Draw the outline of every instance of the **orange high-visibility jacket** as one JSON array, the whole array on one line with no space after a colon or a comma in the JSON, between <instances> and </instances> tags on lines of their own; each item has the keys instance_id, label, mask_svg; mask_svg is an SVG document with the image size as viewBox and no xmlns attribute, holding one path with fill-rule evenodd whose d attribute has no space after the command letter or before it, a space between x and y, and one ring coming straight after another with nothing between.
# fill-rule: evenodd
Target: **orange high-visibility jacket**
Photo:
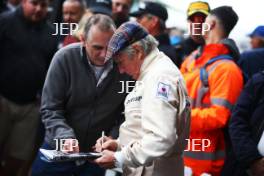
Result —
<instances>
[{"instance_id":1,"label":"orange high-visibility jacket","mask_svg":"<svg viewBox=\"0 0 264 176\"><path fill-rule=\"evenodd\" d=\"M191 127L189 145L184 154L184 159L185 165L191 168L195 176L204 173L208 173L214 176L220 175L221 170L224 163L225 153L225 145L223 129L227 125L231 112L232 107L235 103L243 87L243 80L241 71L235 63L231 60L219 60L206 67L206 70L208 74L208 80L209 86L207 87L202 85L200 78L200 68L205 65L207 61L217 56L225 54L229 55L229 50L224 44L212 44L205 46L202 54L199 58L195 59L195 52L184 61L181 67L181 71L186 82L187 88L189 95L192 100L191 123ZM207 140L206 145L202 146L202 139Z\"/></svg>"}]
</instances>

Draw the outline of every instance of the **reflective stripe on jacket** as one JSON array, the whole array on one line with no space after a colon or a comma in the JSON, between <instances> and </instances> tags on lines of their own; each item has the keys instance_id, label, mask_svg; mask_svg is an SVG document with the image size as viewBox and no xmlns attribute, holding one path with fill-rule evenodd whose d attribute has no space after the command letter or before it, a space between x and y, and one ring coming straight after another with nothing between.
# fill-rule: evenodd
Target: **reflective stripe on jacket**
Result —
<instances>
[{"instance_id":1,"label":"reflective stripe on jacket","mask_svg":"<svg viewBox=\"0 0 264 176\"><path fill-rule=\"evenodd\" d=\"M191 99L192 108L191 117L191 128L189 144L184 155L185 156L184 161L186 166L191 167L194 175L199 175L205 172L214 175L219 175L224 163L225 153L225 145L223 129L226 126L230 116L232 107L240 93L243 85L243 78L240 70L234 62L229 60L219 60L206 67L206 71L208 72L208 78L209 86L205 87L201 82L200 75L200 68L204 66L209 60L217 56L230 53L228 49L224 44L211 44L206 46L205 46L202 54L199 58L195 59L193 54L183 62L181 69L183 75L186 82L188 92ZM209 141L210 145L203 146L203 140Z\"/></svg>"}]
</instances>

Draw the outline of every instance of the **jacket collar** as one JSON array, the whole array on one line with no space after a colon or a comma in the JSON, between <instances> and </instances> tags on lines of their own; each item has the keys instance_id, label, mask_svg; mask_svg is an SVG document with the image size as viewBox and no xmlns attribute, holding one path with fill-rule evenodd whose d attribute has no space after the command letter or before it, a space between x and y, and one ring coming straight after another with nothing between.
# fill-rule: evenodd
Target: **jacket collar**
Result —
<instances>
[{"instance_id":1,"label":"jacket collar","mask_svg":"<svg viewBox=\"0 0 264 176\"><path fill-rule=\"evenodd\" d=\"M103 70L103 71L98 81L96 86L99 86L108 75L113 68L113 60L108 60L105 64ZM81 49L81 54L83 61L87 66L92 73L94 74L94 70L93 67L94 67L91 62L88 55L86 54L86 50L84 46L80 45Z\"/></svg>"},{"instance_id":2,"label":"jacket collar","mask_svg":"<svg viewBox=\"0 0 264 176\"><path fill-rule=\"evenodd\" d=\"M228 47L223 44L211 44L204 46L203 51L200 57L196 59L195 63L197 67L199 65L203 66L208 60L209 60L217 56L225 54L229 54L230 52L228 48Z\"/></svg>"},{"instance_id":3,"label":"jacket collar","mask_svg":"<svg viewBox=\"0 0 264 176\"><path fill-rule=\"evenodd\" d=\"M140 69L140 73L139 80L142 79L142 78L144 75L148 70L153 61L156 59L159 54L160 53L158 49L157 48L153 50L146 56L146 57L143 62Z\"/></svg>"}]
</instances>

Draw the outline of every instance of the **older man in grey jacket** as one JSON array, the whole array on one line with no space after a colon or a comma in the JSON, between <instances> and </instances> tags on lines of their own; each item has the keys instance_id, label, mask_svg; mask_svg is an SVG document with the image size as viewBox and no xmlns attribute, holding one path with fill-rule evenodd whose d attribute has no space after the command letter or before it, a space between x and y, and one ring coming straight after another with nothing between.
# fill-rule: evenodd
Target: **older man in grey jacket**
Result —
<instances>
[{"instance_id":1,"label":"older man in grey jacket","mask_svg":"<svg viewBox=\"0 0 264 176\"><path fill-rule=\"evenodd\" d=\"M150 35L138 24L134 22L127 22L120 27L114 34L109 43L106 58L108 60L113 58L118 65L120 72L129 74L138 81L132 92L130 92L125 101L125 121L121 126L119 131L120 135L116 141L106 137L98 139L96 146L97 151L103 150L103 156L94 161L105 168L118 167L122 167L124 176L135 176L139 175L148 176L152 175L155 176L183 176L183 162L182 153L185 147L189 132L190 118L190 104L183 79L178 69L168 57L157 49L157 41ZM104 143L100 145L103 139Z\"/></svg>"},{"instance_id":2,"label":"older man in grey jacket","mask_svg":"<svg viewBox=\"0 0 264 176\"><path fill-rule=\"evenodd\" d=\"M125 93L118 93L122 88L120 81L127 81L127 76L120 74L116 66L112 61L105 63L104 61L108 42L113 34L115 29L114 23L110 17L98 14L89 18L86 24L82 43L73 44L59 50L55 55L50 66L46 79L43 90L41 106L41 115L45 128L45 141L42 148L49 149L57 149L70 152L84 152L91 151L93 146L101 135L102 131L114 138L117 137L118 129L122 119L123 102L126 95ZM67 176L83 174L95 176L104 176L103 171L89 163L81 164L76 164L75 162L53 163L48 163L41 160L42 155L40 152L33 166L32 173L33 176L56 176L60 175ZM54 140L63 142L63 145L59 145Z\"/></svg>"}]
</instances>

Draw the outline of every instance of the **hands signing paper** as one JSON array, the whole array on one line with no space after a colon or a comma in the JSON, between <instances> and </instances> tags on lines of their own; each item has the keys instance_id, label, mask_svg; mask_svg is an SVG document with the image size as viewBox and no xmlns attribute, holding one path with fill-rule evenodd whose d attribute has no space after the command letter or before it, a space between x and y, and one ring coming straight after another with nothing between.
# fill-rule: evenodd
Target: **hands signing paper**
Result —
<instances>
[{"instance_id":1,"label":"hands signing paper","mask_svg":"<svg viewBox=\"0 0 264 176\"><path fill-rule=\"evenodd\" d=\"M115 159L114 154L117 149L118 146L117 141L109 137L104 136L104 137L99 138L96 142L95 149L96 152L102 152L102 157L99 158L93 161L96 163L100 166L104 168L109 168L107 169L114 168L115 166Z\"/></svg>"},{"instance_id":2,"label":"hands signing paper","mask_svg":"<svg viewBox=\"0 0 264 176\"><path fill-rule=\"evenodd\" d=\"M106 150L115 151L117 150L117 144L116 140L115 140L110 137L107 137L106 136L99 138L96 142L95 147L95 151L98 152L103 152L101 151L108 149Z\"/></svg>"},{"instance_id":3,"label":"hands signing paper","mask_svg":"<svg viewBox=\"0 0 264 176\"><path fill-rule=\"evenodd\" d=\"M99 159L94 160L95 163L99 165L99 166L104 168L106 169L110 169L115 167L115 161L114 152L109 150L103 150L102 153L102 157L98 158Z\"/></svg>"}]
</instances>

